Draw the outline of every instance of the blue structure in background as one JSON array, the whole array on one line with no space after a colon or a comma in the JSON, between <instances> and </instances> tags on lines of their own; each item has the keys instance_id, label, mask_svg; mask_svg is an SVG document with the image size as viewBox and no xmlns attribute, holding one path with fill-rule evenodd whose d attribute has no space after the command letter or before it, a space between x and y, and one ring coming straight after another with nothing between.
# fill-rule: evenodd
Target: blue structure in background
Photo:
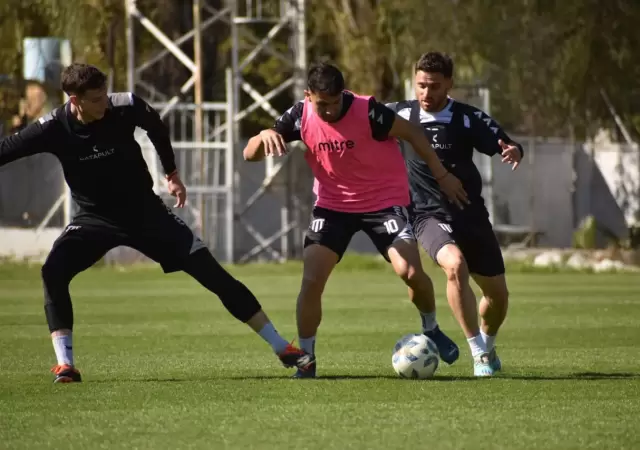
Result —
<instances>
[{"instance_id":1,"label":"blue structure in background","mask_svg":"<svg viewBox=\"0 0 640 450\"><path fill-rule=\"evenodd\" d=\"M23 76L25 80L32 80L41 82L48 87L59 88L60 84L60 76L62 68L71 63L71 46L69 40L49 37L43 38L30 38L23 39Z\"/></svg>"},{"instance_id":2,"label":"blue structure in background","mask_svg":"<svg viewBox=\"0 0 640 450\"><path fill-rule=\"evenodd\" d=\"M48 154L42 154L20 160L0 169L0 226L5 227L31 228L39 226L61 227L68 223L72 214L72 205L59 162L56 158ZM52 37L35 38L30 37L23 39L23 61L22 74L25 81L23 98L29 106L30 114L26 118L29 122L35 120L60 105L66 100L60 88L61 69L72 62L71 46L69 40Z\"/></svg>"}]
</instances>

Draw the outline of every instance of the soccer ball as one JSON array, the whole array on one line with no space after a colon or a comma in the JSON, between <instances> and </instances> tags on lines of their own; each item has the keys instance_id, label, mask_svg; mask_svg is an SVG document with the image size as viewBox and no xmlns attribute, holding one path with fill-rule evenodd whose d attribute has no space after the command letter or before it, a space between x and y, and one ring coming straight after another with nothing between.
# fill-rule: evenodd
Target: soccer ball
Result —
<instances>
[{"instance_id":1,"label":"soccer ball","mask_svg":"<svg viewBox=\"0 0 640 450\"><path fill-rule=\"evenodd\" d=\"M439 353L436 344L429 338L423 334L410 334L402 337L395 345L392 360L392 364L395 371L401 378L425 379L433 377L438 367L439 361Z\"/></svg>"}]
</instances>

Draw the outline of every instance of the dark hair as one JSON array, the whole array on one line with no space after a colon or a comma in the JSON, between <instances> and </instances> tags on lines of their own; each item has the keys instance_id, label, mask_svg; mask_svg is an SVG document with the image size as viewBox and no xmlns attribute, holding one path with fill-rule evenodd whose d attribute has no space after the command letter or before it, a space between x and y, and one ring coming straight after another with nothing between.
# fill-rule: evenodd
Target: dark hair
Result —
<instances>
[{"instance_id":1,"label":"dark hair","mask_svg":"<svg viewBox=\"0 0 640 450\"><path fill-rule=\"evenodd\" d=\"M340 94L345 88L345 84L343 75L339 69L335 66L327 63L321 63L315 65L310 68L307 81L308 89L312 92L317 93L321 92L332 96Z\"/></svg>"},{"instance_id":2,"label":"dark hair","mask_svg":"<svg viewBox=\"0 0 640 450\"><path fill-rule=\"evenodd\" d=\"M453 70L454 66L453 61L448 55L438 52L429 52L421 55L415 66L415 72L421 71L429 73L441 73L446 78L451 78L453 74Z\"/></svg>"},{"instance_id":3,"label":"dark hair","mask_svg":"<svg viewBox=\"0 0 640 450\"><path fill-rule=\"evenodd\" d=\"M87 64L74 63L64 69L61 76L61 86L63 91L69 95L82 95L88 90L99 89L105 86L106 82L106 75L97 68Z\"/></svg>"}]
</instances>

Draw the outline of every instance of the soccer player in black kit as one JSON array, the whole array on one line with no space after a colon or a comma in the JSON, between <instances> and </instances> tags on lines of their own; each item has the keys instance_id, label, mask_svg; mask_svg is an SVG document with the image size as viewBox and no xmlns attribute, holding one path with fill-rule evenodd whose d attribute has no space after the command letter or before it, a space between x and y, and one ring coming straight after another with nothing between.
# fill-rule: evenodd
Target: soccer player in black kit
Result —
<instances>
[{"instance_id":1,"label":"soccer player in black kit","mask_svg":"<svg viewBox=\"0 0 640 450\"><path fill-rule=\"evenodd\" d=\"M387 105L402 117L422 126L445 167L463 183L469 202L463 209L453 206L443 197L436 181L427 167L408 144L402 143L408 173L413 206L412 226L416 237L435 262L441 266L447 275L447 293L448 301L467 338L474 361L474 375L479 376L491 376L502 368L494 344L496 335L506 316L508 299L503 258L482 197L482 178L472 159L474 148L487 156L501 155L503 161L517 168L523 156L522 146L512 141L496 122L484 112L470 105L456 101L447 95L453 84L453 60L439 51L422 54L415 66L415 89L417 100L404 101ZM479 308L482 323L478 324L478 309L475 296L469 284L469 274L484 293Z\"/></svg>"},{"instance_id":2,"label":"soccer player in black kit","mask_svg":"<svg viewBox=\"0 0 640 450\"><path fill-rule=\"evenodd\" d=\"M52 370L55 376L54 382L81 382L80 372L74 366L72 341L73 315L69 284L74 277L94 264L111 249L120 245L134 248L160 264L166 273L182 270L219 297L226 309L237 319L247 324L271 346L285 367L305 367L313 362L311 356L291 345L279 335L250 290L221 267L204 244L163 202L153 191L153 182L134 135L136 126L146 130L160 158L166 177L169 193L177 198L175 207L183 207L186 200L186 190L179 176L167 128L156 111L140 98L131 93L107 94L105 75L92 65L72 64L62 72L62 89L69 97L69 101L19 132L0 141L0 166L30 155L47 152L55 155L61 163L66 181L79 211L55 243L42 268L45 302L44 308L58 364Z\"/></svg>"}]
</instances>

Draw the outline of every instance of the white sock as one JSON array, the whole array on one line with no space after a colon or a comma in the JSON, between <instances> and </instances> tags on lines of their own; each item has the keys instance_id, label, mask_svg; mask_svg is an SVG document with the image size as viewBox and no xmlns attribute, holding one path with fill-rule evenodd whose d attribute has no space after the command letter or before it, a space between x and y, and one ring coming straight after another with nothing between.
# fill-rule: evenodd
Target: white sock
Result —
<instances>
[{"instance_id":1,"label":"white sock","mask_svg":"<svg viewBox=\"0 0 640 450\"><path fill-rule=\"evenodd\" d=\"M272 323L269 322L262 328L258 334L271 346L276 354L280 354L285 350L289 343L277 332Z\"/></svg>"},{"instance_id":2,"label":"white sock","mask_svg":"<svg viewBox=\"0 0 640 450\"><path fill-rule=\"evenodd\" d=\"M74 364L73 360L72 339L72 335L71 334L67 335L61 335L52 337L52 341L58 364L61 365L65 364L73 366Z\"/></svg>"},{"instance_id":3,"label":"white sock","mask_svg":"<svg viewBox=\"0 0 640 450\"><path fill-rule=\"evenodd\" d=\"M430 313L426 313L420 312L423 333L425 333L434 330L438 325L436 318L436 311Z\"/></svg>"},{"instance_id":4,"label":"white sock","mask_svg":"<svg viewBox=\"0 0 640 450\"><path fill-rule=\"evenodd\" d=\"M475 336L467 339L471 350L472 355L474 358L479 355L487 352L486 346L481 334Z\"/></svg>"},{"instance_id":5,"label":"white sock","mask_svg":"<svg viewBox=\"0 0 640 450\"><path fill-rule=\"evenodd\" d=\"M299 338L300 343L302 350L303 350L310 354L315 354L315 342L316 338L317 337L313 336L309 338Z\"/></svg>"},{"instance_id":6,"label":"white sock","mask_svg":"<svg viewBox=\"0 0 640 450\"><path fill-rule=\"evenodd\" d=\"M494 347L495 343L496 335L488 335L481 331L481 335L485 343L485 344L487 351L491 351Z\"/></svg>"}]
</instances>

